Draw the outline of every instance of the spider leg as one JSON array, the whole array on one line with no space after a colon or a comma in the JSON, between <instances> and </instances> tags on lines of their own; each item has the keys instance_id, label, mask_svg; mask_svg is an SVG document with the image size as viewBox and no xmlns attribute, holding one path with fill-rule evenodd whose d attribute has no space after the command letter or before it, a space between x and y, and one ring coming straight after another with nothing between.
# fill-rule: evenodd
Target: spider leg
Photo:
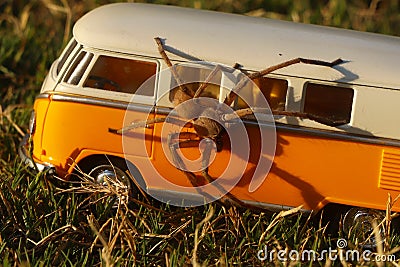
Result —
<instances>
[{"instance_id":1,"label":"spider leg","mask_svg":"<svg viewBox=\"0 0 400 267\"><path fill-rule=\"evenodd\" d=\"M250 115L254 113L252 109L250 108L243 108L245 109L240 109L235 111L234 113L230 114L224 114L223 116L223 120L228 121L232 120L238 117L243 117L247 115Z\"/></svg>"},{"instance_id":2,"label":"spider leg","mask_svg":"<svg viewBox=\"0 0 400 267\"><path fill-rule=\"evenodd\" d=\"M110 128L107 130L111 133L118 134L123 134L131 130L139 128L149 128L150 126L151 125L156 123L163 122L167 119L165 118L154 118L156 119L152 119L136 122L135 122L129 125L119 129Z\"/></svg>"},{"instance_id":3,"label":"spider leg","mask_svg":"<svg viewBox=\"0 0 400 267\"><path fill-rule=\"evenodd\" d=\"M295 58L267 68L258 72L253 73L246 76L248 77L243 77L237 84L233 89L227 96L224 102L226 104L229 106L231 105L238 93L243 87L245 87L248 81L248 78L252 80L262 77L270 73L279 69L287 67L291 65L301 63L313 65L318 65L322 66L331 67L335 66L344 62L343 60L339 58L331 62L311 59L301 58Z\"/></svg>"},{"instance_id":4,"label":"spider leg","mask_svg":"<svg viewBox=\"0 0 400 267\"><path fill-rule=\"evenodd\" d=\"M276 70L287 67L291 65L301 63L313 65L317 65L331 67L340 64L344 62L343 60L339 58L331 62L324 61L311 59L301 58L297 58L290 60L267 68L258 72L253 73L248 76L251 80L262 77Z\"/></svg>"},{"instance_id":5,"label":"spider leg","mask_svg":"<svg viewBox=\"0 0 400 267\"><path fill-rule=\"evenodd\" d=\"M226 204L233 205L250 209L254 209L257 207L247 204L240 200L230 192L225 190L216 180L209 175L208 170L209 160L211 155L211 151L213 147L213 141L210 139L204 139L202 140L206 142L206 147L203 152L202 165L202 171L201 173L202 175L208 183L213 183L213 184L223 195L219 200L222 204Z\"/></svg>"},{"instance_id":6,"label":"spider leg","mask_svg":"<svg viewBox=\"0 0 400 267\"><path fill-rule=\"evenodd\" d=\"M171 133L168 137L167 143L175 166L176 166L185 174L189 181L192 185L198 192L200 194L208 199L212 199L212 196L200 189L197 179L196 175L192 172L185 170L185 166L183 161L177 152L177 149L180 147L197 146L199 141L200 140L190 139L193 138L198 138L197 134L193 133ZM190 138L186 140L179 140L185 137Z\"/></svg>"},{"instance_id":7,"label":"spider leg","mask_svg":"<svg viewBox=\"0 0 400 267\"><path fill-rule=\"evenodd\" d=\"M201 83L201 84L194 95L193 98L198 98L201 94L207 87L209 84L209 83L215 76L223 67L220 65L216 65L212 72L208 75L204 82ZM248 72L244 70L240 69L243 67L238 63L235 63L232 68L240 70L241 72L247 75L248 75Z\"/></svg>"},{"instance_id":8,"label":"spider leg","mask_svg":"<svg viewBox=\"0 0 400 267\"><path fill-rule=\"evenodd\" d=\"M233 68L239 70L244 74L248 76L249 74L250 73L246 70L242 68L244 67L240 64L236 62L233 66Z\"/></svg>"},{"instance_id":9,"label":"spider leg","mask_svg":"<svg viewBox=\"0 0 400 267\"><path fill-rule=\"evenodd\" d=\"M193 97L194 93L194 92L184 85L184 83L181 79L179 75L171 61L165 51L165 49L163 43L159 37L157 37L153 39L156 41L158 48L160 54L167 65L171 70L171 72L179 87L181 91L187 94L191 97Z\"/></svg>"},{"instance_id":10,"label":"spider leg","mask_svg":"<svg viewBox=\"0 0 400 267\"><path fill-rule=\"evenodd\" d=\"M219 71L221 70L221 66L220 65L216 65L212 72L208 75L204 82L202 82L198 89L197 89L195 94L194 94L193 98L198 98L204 90L205 90L209 83L214 77L218 72Z\"/></svg>"},{"instance_id":11,"label":"spider leg","mask_svg":"<svg viewBox=\"0 0 400 267\"><path fill-rule=\"evenodd\" d=\"M223 67L220 65L216 65L212 72L208 75L204 82L201 83L201 84L194 95L193 98L198 98L201 94L207 87L209 84L209 83L215 76ZM233 67L233 69L240 69L241 67L241 65L239 63L235 63ZM240 70L244 73L246 73L242 70Z\"/></svg>"},{"instance_id":12,"label":"spider leg","mask_svg":"<svg viewBox=\"0 0 400 267\"><path fill-rule=\"evenodd\" d=\"M343 125L348 123L348 121L346 120L337 120L312 114L300 112L280 111L273 111L271 112L275 115L294 116L292 117L304 118L312 120L322 124L334 127L337 126Z\"/></svg>"},{"instance_id":13,"label":"spider leg","mask_svg":"<svg viewBox=\"0 0 400 267\"><path fill-rule=\"evenodd\" d=\"M168 135L167 141L168 147L172 156L172 158L174 165L178 167L181 170L185 170L186 168L183 161L177 152L178 147L179 148L188 147L193 147L198 146L199 140L198 141L198 136L196 133L188 132L183 132L179 133L172 133Z\"/></svg>"},{"instance_id":14,"label":"spider leg","mask_svg":"<svg viewBox=\"0 0 400 267\"><path fill-rule=\"evenodd\" d=\"M300 118L308 119L330 126L338 126L342 125L347 124L347 120L339 120L331 119L324 117L316 115L306 113L302 112L282 111L272 110L272 114L275 115L290 116ZM235 111L235 113L227 114L223 114L223 119L224 121L228 121L236 119L238 117L243 117L248 115L252 115L255 112L265 112L268 110L261 108L243 108L245 109L240 109Z\"/></svg>"},{"instance_id":15,"label":"spider leg","mask_svg":"<svg viewBox=\"0 0 400 267\"><path fill-rule=\"evenodd\" d=\"M164 122L174 123L179 124L184 124L184 127L190 127L190 123L187 122L176 118L168 117L163 117L161 118L157 118L146 120L135 122L129 125L119 129L110 128L107 130L111 133L118 134L123 134L131 130L139 128L149 128L154 124Z\"/></svg>"},{"instance_id":16,"label":"spider leg","mask_svg":"<svg viewBox=\"0 0 400 267\"><path fill-rule=\"evenodd\" d=\"M197 180L196 175L192 172L185 170L185 166L183 161L177 152L177 149L181 147L189 147L198 146L200 140L198 138L197 134L193 133L173 133L168 136L168 146L171 153L174 164L185 174L192 185L200 194L209 199L214 199L207 193L200 189ZM256 207L247 204L240 200L232 194L228 192L209 175L207 166L208 166L212 148L213 148L213 141L210 139L202 139L206 142L206 146L203 152L202 163L202 169L201 173L204 178L208 183L212 183L224 196L218 200L224 205L228 204L247 208L255 209ZM190 138L186 140L179 140L182 138Z\"/></svg>"}]
</instances>

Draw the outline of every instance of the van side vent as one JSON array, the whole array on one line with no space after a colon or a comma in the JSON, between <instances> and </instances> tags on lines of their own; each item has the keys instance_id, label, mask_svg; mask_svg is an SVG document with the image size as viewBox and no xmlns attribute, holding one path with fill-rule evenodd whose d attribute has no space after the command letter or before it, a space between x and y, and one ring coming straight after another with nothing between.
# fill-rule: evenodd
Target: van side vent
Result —
<instances>
[{"instance_id":1,"label":"van side vent","mask_svg":"<svg viewBox=\"0 0 400 267\"><path fill-rule=\"evenodd\" d=\"M394 150L388 150L384 149L382 155L382 159L381 170L379 180L379 188L386 189L400 191L400 151Z\"/></svg>"}]
</instances>

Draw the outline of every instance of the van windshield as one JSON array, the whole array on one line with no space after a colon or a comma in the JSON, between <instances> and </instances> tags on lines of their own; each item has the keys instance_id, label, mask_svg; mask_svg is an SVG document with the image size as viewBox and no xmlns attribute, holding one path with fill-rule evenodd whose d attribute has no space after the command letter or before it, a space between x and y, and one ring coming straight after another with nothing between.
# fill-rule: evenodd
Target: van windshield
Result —
<instances>
[{"instance_id":1,"label":"van windshield","mask_svg":"<svg viewBox=\"0 0 400 267\"><path fill-rule=\"evenodd\" d=\"M81 51L70 68L69 69L67 74L64 79L64 82L68 83L72 85L78 85L78 84L87 68L93 57L93 55L94 54L83 51Z\"/></svg>"},{"instance_id":2,"label":"van windshield","mask_svg":"<svg viewBox=\"0 0 400 267\"><path fill-rule=\"evenodd\" d=\"M57 65L56 71L57 75L59 74L66 61L76 46L78 45L75 39L71 39L71 40L65 49L59 60L58 64Z\"/></svg>"}]
</instances>

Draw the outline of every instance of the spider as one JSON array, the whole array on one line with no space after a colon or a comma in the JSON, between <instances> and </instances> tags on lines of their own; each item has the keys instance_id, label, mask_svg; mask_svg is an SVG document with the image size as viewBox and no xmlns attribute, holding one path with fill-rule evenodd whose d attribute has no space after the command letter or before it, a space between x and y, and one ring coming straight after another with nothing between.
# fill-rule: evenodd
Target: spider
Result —
<instances>
[{"instance_id":1,"label":"spider","mask_svg":"<svg viewBox=\"0 0 400 267\"><path fill-rule=\"evenodd\" d=\"M222 137L225 133L225 129L222 125L235 119L254 114L254 108L245 108L234 111L234 114L227 114L221 108L207 107L200 105L193 105L188 109L178 109L179 117L185 119L192 119L188 124L186 121L186 127L192 127L195 132L189 132L173 133L168 136L168 141L169 147L175 166L184 172L194 187L198 187L196 176L193 172L185 170L184 164L177 151L180 147L198 144L201 139L206 144L202 155L202 167L201 174L208 183L214 182L216 180L208 174L208 168L211 151L216 143L217 152L221 150L222 146ZM175 108L186 101L199 98L204 92L211 80L223 67L218 65L210 72L204 82L200 83L198 88L194 90L185 85L174 65L168 56L163 42L161 38L157 37L155 39L160 55L170 69L173 77L178 85L172 100ZM249 80L256 80L276 70L300 63L330 67L332 67L345 62L339 58L331 62L304 58L296 58L250 74L241 69L240 65L236 63L233 69L239 69L245 76L237 82L231 91L227 94L223 103L227 106L231 106L237 97L239 92L245 87ZM271 110L273 115L280 115L311 119L320 123L331 126L338 126L346 123L345 121L335 120L301 112ZM109 129L111 133L122 134L135 128L148 127L156 123L165 122L167 118L156 118L143 121L137 122L120 129ZM244 207L249 207L247 204L237 198L229 192L224 192L224 196L220 200L225 204L228 202ZM220 185L214 183L217 187Z\"/></svg>"}]
</instances>

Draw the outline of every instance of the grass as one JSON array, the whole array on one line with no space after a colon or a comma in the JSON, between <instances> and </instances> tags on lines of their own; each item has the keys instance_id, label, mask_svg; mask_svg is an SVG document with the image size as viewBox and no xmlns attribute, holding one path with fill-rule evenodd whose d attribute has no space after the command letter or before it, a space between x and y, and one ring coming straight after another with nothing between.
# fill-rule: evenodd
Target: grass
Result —
<instances>
[{"instance_id":1,"label":"grass","mask_svg":"<svg viewBox=\"0 0 400 267\"><path fill-rule=\"evenodd\" d=\"M111 1L81 1L53 0L33 1L18 0L0 2L0 201L0 266L47 266L51 265L70 266L100 265L109 266L131 265L150 266L183 266L216 265L220 266L283 265L274 254L271 260L262 262L256 256L266 245L269 251L281 249L303 251L308 250L321 251L330 247L335 248L338 237L345 237L351 243L356 243L354 236L332 236L327 234L326 224L295 211L276 213L264 213L213 204L198 208L177 208L143 198L128 205L121 201L117 210L110 213L110 199L119 193L107 187L100 187L86 178L80 187L71 188L69 184L34 172L23 165L16 153L18 144L26 130L33 102L48 69L70 37L72 24L88 10ZM376 32L400 36L400 4L396 1L344 1L340 0L322 1L272 1L252 0L236 1L232 0L204 1L199 0L185 1L150 1L150 2L177 5L262 16ZM390 215L385 225L387 239L375 252L387 255L399 255L400 240L390 227ZM320 261L302 262L290 261L294 265L345 265L345 262L324 259ZM362 260L347 264L370 265Z\"/></svg>"},{"instance_id":2,"label":"grass","mask_svg":"<svg viewBox=\"0 0 400 267\"><path fill-rule=\"evenodd\" d=\"M257 264L256 254L260 246L266 244L296 245L296 239L309 239L319 238L318 234L310 234L311 229L306 230L301 216L297 215L283 221L284 214L273 215L217 206L213 204L199 208L175 208L159 203L142 203L138 201L128 208L122 202L116 212L110 214L107 195L112 196L112 192L106 188L91 190L86 187L77 188L71 191L58 187L42 174L35 174L24 168L19 162L15 161L10 168L2 168L0 214L2 223L0 245L1 263L5 266L12 262L34 266L41 265L93 265L101 263L107 266L118 265L164 265L175 266L199 262L209 264L229 265L234 264L252 265ZM107 197L101 201L97 200L99 195ZM86 194L81 193L86 189Z\"/></svg>"}]
</instances>

